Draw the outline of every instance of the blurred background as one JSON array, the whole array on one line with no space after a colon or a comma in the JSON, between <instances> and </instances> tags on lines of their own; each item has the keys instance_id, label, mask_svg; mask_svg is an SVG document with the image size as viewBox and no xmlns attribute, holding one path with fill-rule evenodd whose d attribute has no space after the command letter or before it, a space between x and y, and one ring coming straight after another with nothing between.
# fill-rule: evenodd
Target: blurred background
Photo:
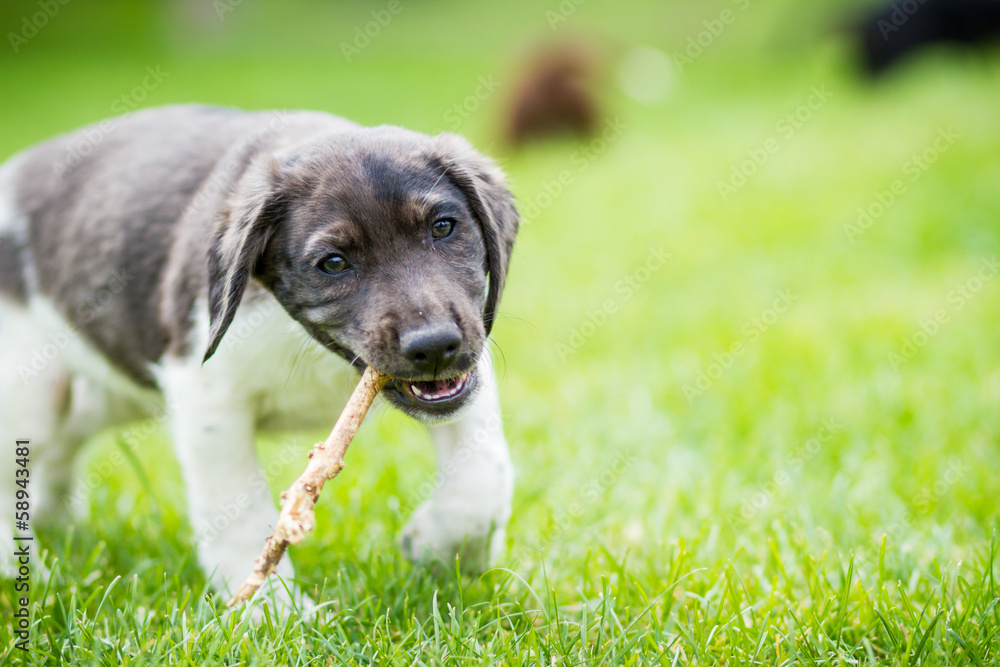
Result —
<instances>
[{"instance_id":1,"label":"blurred background","mask_svg":"<svg viewBox=\"0 0 1000 667\"><path fill-rule=\"evenodd\" d=\"M627 553L651 581L680 542L696 563L773 564L767 544L802 544L874 561L882 535L888 535L888 567L906 582L930 562L971 561L988 551L1000 494L1000 347L996 336L1000 301L1000 52L988 43L991 32L952 27L956 43L921 48L892 41L899 28L921 26L934 4L902 3L879 19L871 2L764 0L554 0L550 2L186 0L143 2L5 0L0 7L5 44L0 49L0 158L54 134L134 108L181 102L326 111L369 125L388 123L426 132L458 131L502 164L524 216L493 349L501 370L504 414L518 474L510 560L527 573L545 563L556 588L575 589L560 573L598 543L614 554ZM351 453L357 464L330 489L328 509L344 530L302 547L300 559L320 572L320 550L349 559L392 548L394 535L433 477L432 453L422 429L383 409ZM110 534L116 521L149 532L143 503L157 503L160 525L175 523L180 480L160 430L134 465L162 471L150 481L126 468L90 496ZM91 446L90 466L115 449L115 434L102 434ZM272 469L275 491L296 477L298 463ZM259 446L267 458L285 441L266 435ZM127 570L140 555L107 555ZM43 4L59 8L32 29Z\"/></svg>"}]
</instances>

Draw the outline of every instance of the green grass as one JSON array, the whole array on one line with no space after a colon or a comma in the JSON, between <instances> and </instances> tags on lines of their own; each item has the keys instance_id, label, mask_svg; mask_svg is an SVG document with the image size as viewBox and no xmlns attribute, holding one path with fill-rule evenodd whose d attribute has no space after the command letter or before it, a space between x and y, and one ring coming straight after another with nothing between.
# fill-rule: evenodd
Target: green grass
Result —
<instances>
[{"instance_id":1,"label":"green grass","mask_svg":"<svg viewBox=\"0 0 1000 667\"><path fill-rule=\"evenodd\" d=\"M324 494L317 533L291 552L304 586L327 606L317 621L269 619L257 627L225 615L193 559L178 471L162 429L132 426L143 446L88 497L90 521L39 527L47 575L34 579L32 653L21 656L10 637L11 585L0 589L0 662L7 664L270 664L987 665L1000 663L1000 520L1000 347L997 343L1000 279L993 275L958 294L1000 245L1000 125L1000 63L955 57L925 61L876 87L856 80L843 39L827 28L841 4L756 1L674 81L666 100L643 105L608 87L607 114L628 126L606 146L555 142L510 155L496 147L496 130L519 46L549 34L544 4L409 4L353 62L346 64L339 47L370 9L336 5L245 3L234 8L216 34L183 29L166 9L102 11L70 2L19 55L0 54L0 155L109 114L112 101L139 83L148 64L170 73L142 105L198 100L244 106L325 109L367 123L391 122L427 132L450 128L445 112L474 92L479 76L494 74L505 84L458 128L501 161L525 210L539 204L522 229L496 337L507 434L519 475L507 552L485 576L430 571L402 560L394 542L434 464L423 428L385 410L371 418L350 453L350 467ZM674 52L731 2L581 4L555 34L601 33L611 60L636 43ZM276 493L294 479L316 432L262 436L258 445ZM717 183L771 136L780 147L745 185L723 202ZM844 229L899 178L906 190L861 236ZM81 476L120 456L121 432L108 432L89 443ZM942 127L961 135L914 182L905 163L929 147ZM776 125L806 101L814 85L833 93L789 138ZM3 8L4 33L35 5L23 2ZM939 309L949 318L926 340L916 334ZM900 364L891 356L916 336L923 343ZM660 269L639 271L660 247L670 256ZM545 197L563 170L570 174L560 196ZM793 305L769 311L783 290ZM282 466L286 446L302 454Z\"/></svg>"}]
</instances>

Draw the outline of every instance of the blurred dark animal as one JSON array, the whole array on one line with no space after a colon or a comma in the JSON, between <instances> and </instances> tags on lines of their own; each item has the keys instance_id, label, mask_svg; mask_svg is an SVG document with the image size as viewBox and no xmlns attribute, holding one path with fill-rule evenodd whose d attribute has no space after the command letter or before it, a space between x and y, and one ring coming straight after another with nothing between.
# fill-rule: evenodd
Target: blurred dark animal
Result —
<instances>
[{"instance_id":1,"label":"blurred dark animal","mask_svg":"<svg viewBox=\"0 0 1000 667\"><path fill-rule=\"evenodd\" d=\"M516 84L507 115L505 138L509 145L517 147L531 140L564 135L590 136L597 128L598 106L593 91L595 75L594 59L581 48L563 45L542 51L531 60Z\"/></svg>"},{"instance_id":2,"label":"blurred dark animal","mask_svg":"<svg viewBox=\"0 0 1000 667\"><path fill-rule=\"evenodd\" d=\"M861 21L858 28L863 66L870 76L880 75L914 53L936 45L948 44L974 48L981 48L1000 39L1000 0L897 0L872 12Z\"/></svg>"}]
</instances>

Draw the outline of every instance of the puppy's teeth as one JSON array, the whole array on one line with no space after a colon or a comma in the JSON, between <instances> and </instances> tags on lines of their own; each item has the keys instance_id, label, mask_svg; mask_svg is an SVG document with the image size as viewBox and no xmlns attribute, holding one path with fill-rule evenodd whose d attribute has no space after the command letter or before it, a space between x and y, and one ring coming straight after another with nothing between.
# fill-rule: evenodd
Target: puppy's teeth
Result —
<instances>
[{"instance_id":1,"label":"puppy's teeth","mask_svg":"<svg viewBox=\"0 0 1000 667\"><path fill-rule=\"evenodd\" d=\"M447 380L416 382L407 383L410 391L417 398L428 401L442 400L457 395L464 387L468 377L468 374L455 378L451 378ZM429 389L421 389L419 385L429 386Z\"/></svg>"}]
</instances>

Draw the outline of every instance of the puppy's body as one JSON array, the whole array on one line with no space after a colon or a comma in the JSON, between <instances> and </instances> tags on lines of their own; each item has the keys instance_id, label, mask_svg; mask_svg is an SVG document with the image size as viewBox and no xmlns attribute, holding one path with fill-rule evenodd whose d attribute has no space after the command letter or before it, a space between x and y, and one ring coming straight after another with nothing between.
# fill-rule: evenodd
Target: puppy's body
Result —
<instances>
[{"instance_id":1,"label":"puppy's body","mask_svg":"<svg viewBox=\"0 0 1000 667\"><path fill-rule=\"evenodd\" d=\"M499 548L509 513L512 479L485 338L495 312L517 223L509 193L496 169L455 136L427 137L394 128L364 128L319 112L253 113L205 107L167 107L137 113L55 139L11 158L0 170L0 426L4 439L31 439L33 513L37 519L56 512L69 487L73 453L84 437L104 426L151 414L169 426L184 476L201 562L219 589L238 584L277 515L253 452L253 432L259 426L310 427L331 424L357 378L350 368L371 364L398 380L383 392L394 405L431 424L460 417L456 423L432 427L440 465L448 470L404 532L403 546L413 558L430 551L446 558L465 543L484 555ZM12 479L0 480L0 500L13 498Z\"/></svg>"}]
</instances>

